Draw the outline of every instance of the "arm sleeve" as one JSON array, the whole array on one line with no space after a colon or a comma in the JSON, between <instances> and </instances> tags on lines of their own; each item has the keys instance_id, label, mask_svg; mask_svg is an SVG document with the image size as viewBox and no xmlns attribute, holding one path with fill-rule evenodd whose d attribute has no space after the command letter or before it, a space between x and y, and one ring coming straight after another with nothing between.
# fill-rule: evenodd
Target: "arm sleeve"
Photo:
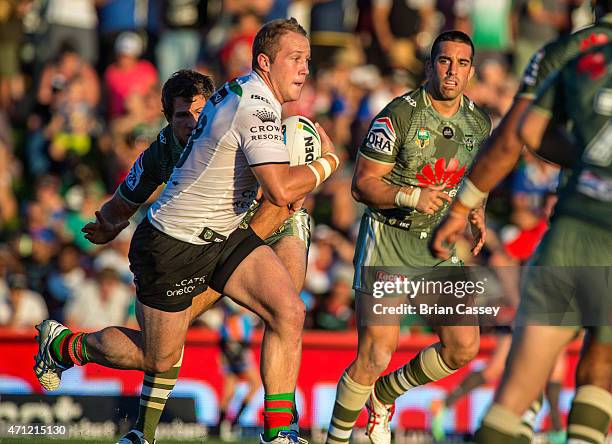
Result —
<instances>
[{"instance_id":1,"label":"arm sleeve","mask_svg":"<svg viewBox=\"0 0 612 444\"><path fill-rule=\"evenodd\" d=\"M131 168L128 174L124 180L120 185L118 190L119 194L122 198L130 203L137 205L144 203L163 182L161 175L161 156L164 154L160 142L156 141L140 155Z\"/></svg>"},{"instance_id":2,"label":"arm sleeve","mask_svg":"<svg viewBox=\"0 0 612 444\"><path fill-rule=\"evenodd\" d=\"M554 123L559 124L565 121L565 115L563 103L562 71L558 71L547 79L536 92L536 96L532 105L532 109L536 111L550 116Z\"/></svg>"},{"instance_id":3,"label":"arm sleeve","mask_svg":"<svg viewBox=\"0 0 612 444\"><path fill-rule=\"evenodd\" d=\"M248 105L239 109L236 116L238 139L242 150L246 157L248 162L251 167L267 164L289 164L289 154L284 142L284 138L282 133L280 116L270 107Z\"/></svg>"},{"instance_id":4,"label":"arm sleeve","mask_svg":"<svg viewBox=\"0 0 612 444\"><path fill-rule=\"evenodd\" d=\"M532 99L534 98L538 89L551 74L553 74L562 67L565 54L566 43L565 40L551 42L543 47L533 55L525 70L521 80L517 97Z\"/></svg>"},{"instance_id":5,"label":"arm sleeve","mask_svg":"<svg viewBox=\"0 0 612 444\"><path fill-rule=\"evenodd\" d=\"M408 126L408 121L412 115L412 110L402 116L405 123L400 119L399 110L402 109L402 105L398 100L404 100L400 98L395 100L385 107L371 122L368 132L359 149L359 153L368 159L379 163L394 164L400 147L404 141L404 127ZM413 109L411 104L405 104L403 108L409 110Z\"/></svg>"}]
</instances>

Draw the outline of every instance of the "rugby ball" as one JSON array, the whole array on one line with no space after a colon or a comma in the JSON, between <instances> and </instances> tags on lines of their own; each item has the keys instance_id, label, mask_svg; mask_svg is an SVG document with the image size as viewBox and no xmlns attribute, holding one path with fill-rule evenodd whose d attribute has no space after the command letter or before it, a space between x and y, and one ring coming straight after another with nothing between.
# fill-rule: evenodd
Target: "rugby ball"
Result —
<instances>
[{"instance_id":1,"label":"rugby ball","mask_svg":"<svg viewBox=\"0 0 612 444\"><path fill-rule=\"evenodd\" d=\"M305 117L297 115L285 119L282 123L282 130L285 144L289 152L290 166L301 165L307 164L317 159L321 156L321 141L320 136L315 126L310 120Z\"/></svg>"}]
</instances>

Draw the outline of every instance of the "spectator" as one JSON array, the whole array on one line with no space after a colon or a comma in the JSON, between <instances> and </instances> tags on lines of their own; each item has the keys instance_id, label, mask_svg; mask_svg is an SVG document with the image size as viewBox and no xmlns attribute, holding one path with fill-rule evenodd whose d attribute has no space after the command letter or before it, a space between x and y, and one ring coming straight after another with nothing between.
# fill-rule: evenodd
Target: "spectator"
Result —
<instances>
[{"instance_id":1,"label":"spectator","mask_svg":"<svg viewBox=\"0 0 612 444\"><path fill-rule=\"evenodd\" d=\"M514 54L514 70L517 77L521 75L533 54L547 42L555 39L560 32L569 30L570 26L569 5L569 0L517 0L514 6L514 13L517 26L517 36Z\"/></svg>"},{"instance_id":2,"label":"spectator","mask_svg":"<svg viewBox=\"0 0 612 444\"><path fill-rule=\"evenodd\" d=\"M95 7L96 0L48 0L45 7L45 18L47 25L47 29L43 39L44 45L40 48L44 51L43 60L51 60L56 56L64 41L69 40L74 42L76 51L89 63L95 65L98 60L98 35L97 30L98 20Z\"/></svg>"},{"instance_id":3,"label":"spectator","mask_svg":"<svg viewBox=\"0 0 612 444\"><path fill-rule=\"evenodd\" d=\"M313 316L314 320L314 327L318 329L344 331L354 326L354 311L352 307L353 301L353 292L352 288L353 270L349 265L342 265L336 269L330 291L322 299Z\"/></svg>"},{"instance_id":4,"label":"spectator","mask_svg":"<svg viewBox=\"0 0 612 444\"><path fill-rule=\"evenodd\" d=\"M0 10L0 59L2 62L0 65L0 110L8 110L15 99L19 99L23 91L23 80L21 76L19 52L23 29L22 19L30 7L32 2L27 0L5 0Z\"/></svg>"},{"instance_id":5,"label":"spectator","mask_svg":"<svg viewBox=\"0 0 612 444\"><path fill-rule=\"evenodd\" d=\"M172 73L180 69L195 67L200 48L201 35L200 31L205 25L208 4L208 0L161 0L161 13L163 30L156 48L156 57L160 78L165 79L169 78Z\"/></svg>"},{"instance_id":6,"label":"spectator","mask_svg":"<svg viewBox=\"0 0 612 444\"><path fill-rule=\"evenodd\" d=\"M138 34L131 32L126 32L119 35L115 44L116 61L107 68L104 77L105 86L108 93L109 110L108 115L111 120L122 115L126 112L126 101L131 94L145 95L154 86L158 83L157 71L151 63L140 58L143 50L143 43L141 38Z\"/></svg>"},{"instance_id":7,"label":"spectator","mask_svg":"<svg viewBox=\"0 0 612 444\"><path fill-rule=\"evenodd\" d=\"M47 282L47 303L53 319L64 319L63 311L66 304L73 299L80 290L85 282L86 276L85 272L82 266L81 254L78 249L68 243L62 247L57 258L56 263L52 270L49 274Z\"/></svg>"},{"instance_id":8,"label":"spectator","mask_svg":"<svg viewBox=\"0 0 612 444\"><path fill-rule=\"evenodd\" d=\"M96 275L97 280L88 279L80 286L79 290L67 304L65 308L65 316L66 324L80 330L97 330L109 325L124 325L128 319L130 305L134 295L126 285L122 283L116 271L109 269L104 269Z\"/></svg>"},{"instance_id":9,"label":"spectator","mask_svg":"<svg viewBox=\"0 0 612 444\"><path fill-rule=\"evenodd\" d=\"M378 61L380 65L384 67L383 72L388 72L389 68L402 68L418 74L422 71L422 65L418 58L419 41L417 37L422 32L430 31L433 27L434 5L434 0L373 0L373 7L372 12L375 43L385 56L385 60Z\"/></svg>"},{"instance_id":10,"label":"spectator","mask_svg":"<svg viewBox=\"0 0 612 444\"><path fill-rule=\"evenodd\" d=\"M44 300L40 294L28 289L27 278L24 274L10 274L7 279L8 287L8 291L5 295L5 300L2 300L2 292L0 289L0 324L14 328L30 328L48 317L48 312Z\"/></svg>"}]
</instances>

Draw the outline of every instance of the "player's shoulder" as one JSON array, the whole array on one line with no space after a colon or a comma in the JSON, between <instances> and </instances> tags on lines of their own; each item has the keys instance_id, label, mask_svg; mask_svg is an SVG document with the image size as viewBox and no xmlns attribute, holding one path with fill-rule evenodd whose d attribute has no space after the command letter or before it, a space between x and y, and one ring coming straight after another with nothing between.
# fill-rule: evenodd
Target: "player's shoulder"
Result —
<instances>
[{"instance_id":1,"label":"player's shoulder","mask_svg":"<svg viewBox=\"0 0 612 444\"><path fill-rule=\"evenodd\" d=\"M390 102L386 106L381 113L381 115L388 115L398 119L409 118L420 108L419 103L422 102L420 90L415 90L406 93L395 98Z\"/></svg>"},{"instance_id":2,"label":"player's shoulder","mask_svg":"<svg viewBox=\"0 0 612 444\"><path fill-rule=\"evenodd\" d=\"M464 102L464 106L468 114L472 115L478 120L490 125L491 121L489 114L485 110L485 109L477 104L468 96L464 94L463 98Z\"/></svg>"}]
</instances>

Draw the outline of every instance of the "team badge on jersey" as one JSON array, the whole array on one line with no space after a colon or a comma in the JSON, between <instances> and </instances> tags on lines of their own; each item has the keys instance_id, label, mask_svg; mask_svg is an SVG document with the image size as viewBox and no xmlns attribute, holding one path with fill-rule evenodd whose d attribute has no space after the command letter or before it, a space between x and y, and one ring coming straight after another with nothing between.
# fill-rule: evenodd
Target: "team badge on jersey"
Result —
<instances>
[{"instance_id":1,"label":"team badge on jersey","mask_svg":"<svg viewBox=\"0 0 612 444\"><path fill-rule=\"evenodd\" d=\"M128 188L133 191L139 183L142 174L144 169L142 164L142 160L143 154L141 154L130 170L125 180L125 183Z\"/></svg>"},{"instance_id":2,"label":"team badge on jersey","mask_svg":"<svg viewBox=\"0 0 612 444\"><path fill-rule=\"evenodd\" d=\"M421 127L417 132L417 143L420 148L424 148L428 146L430 142L430 133L428 129L426 128Z\"/></svg>"},{"instance_id":3,"label":"team badge on jersey","mask_svg":"<svg viewBox=\"0 0 612 444\"><path fill-rule=\"evenodd\" d=\"M367 137L366 146L375 151L385 154L391 154L396 140L396 133L391 121L388 117L380 117L373 122Z\"/></svg>"},{"instance_id":4,"label":"team badge on jersey","mask_svg":"<svg viewBox=\"0 0 612 444\"><path fill-rule=\"evenodd\" d=\"M465 148L470 152L474 149L475 143L474 137L471 135L466 135L464 138L464 140Z\"/></svg>"}]
</instances>

